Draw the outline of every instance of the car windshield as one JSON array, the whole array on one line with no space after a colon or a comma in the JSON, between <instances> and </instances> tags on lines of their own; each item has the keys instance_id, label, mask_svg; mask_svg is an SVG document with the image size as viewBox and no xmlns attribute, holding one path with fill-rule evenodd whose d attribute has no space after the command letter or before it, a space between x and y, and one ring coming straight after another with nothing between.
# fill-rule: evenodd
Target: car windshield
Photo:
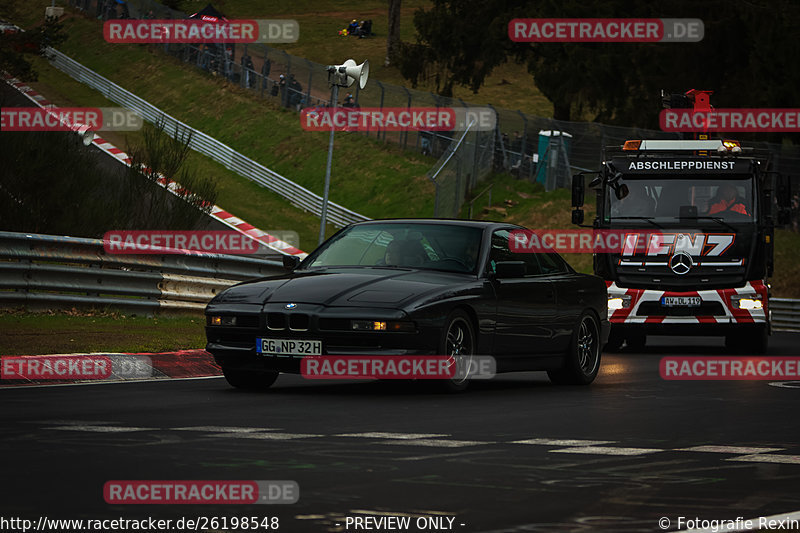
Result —
<instances>
[{"instance_id":1,"label":"car windshield","mask_svg":"<svg viewBox=\"0 0 800 533\"><path fill-rule=\"evenodd\" d=\"M711 217L727 222L750 222L755 220L755 205L751 178L747 176L732 179L731 176L707 176L676 179L675 177L655 175L644 178L639 177L633 178L627 177L620 181L628 187L629 194L621 200L617 199L613 190L609 188L606 198L606 220L625 219L643 218L662 222L671 222L682 218Z\"/></svg>"},{"instance_id":2,"label":"car windshield","mask_svg":"<svg viewBox=\"0 0 800 533\"><path fill-rule=\"evenodd\" d=\"M448 224L404 223L356 225L342 232L311 254L303 264L302 269L349 266L417 268L466 273L475 271L481 243L482 229L478 227L470 227Z\"/></svg>"}]
</instances>

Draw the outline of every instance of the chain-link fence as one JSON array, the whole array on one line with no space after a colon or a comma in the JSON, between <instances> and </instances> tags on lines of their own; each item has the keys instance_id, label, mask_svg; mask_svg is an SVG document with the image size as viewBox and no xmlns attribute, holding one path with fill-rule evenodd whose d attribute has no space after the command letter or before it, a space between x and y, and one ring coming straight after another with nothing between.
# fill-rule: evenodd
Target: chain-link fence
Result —
<instances>
[{"instance_id":1,"label":"chain-link fence","mask_svg":"<svg viewBox=\"0 0 800 533\"><path fill-rule=\"evenodd\" d=\"M571 174L579 170L596 170L599 166L604 146L622 144L629 139L678 139L680 134L645 129L611 126L597 123L561 121L506 109L494 108L498 125L493 132L437 132L413 131L393 132L380 129L363 132L368 136L439 158L429 175L437 186L436 216L456 216L467 194L493 171L508 172L520 179L539 183L548 190L569 186ZM209 72L256 92L261 97L298 111L309 106L329 106L331 95L325 66L262 44L239 45L229 44L165 44L160 46L166 52ZM352 90L340 91L340 98L361 107L429 107L478 108L460 100L384 83L373 79L363 91L354 83ZM187 14L171 9L152 0L129 0L121 5L115 0L68 0L71 5L101 19L122 18L185 19ZM800 147L748 141L747 145L772 151L772 169L787 175L800 176Z\"/></svg>"},{"instance_id":2,"label":"chain-link fence","mask_svg":"<svg viewBox=\"0 0 800 533\"><path fill-rule=\"evenodd\" d=\"M428 174L429 179L434 183L436 190L434 217L440 217L457 218L462 204L469 191L475 188L479 180L479 176L471 173L475 168L490 169L492 164L494 131L482 131L475 127L473 123L468 123L465 131L459 132L442 155L437 163Z\"/></svg>"}]
</instances>

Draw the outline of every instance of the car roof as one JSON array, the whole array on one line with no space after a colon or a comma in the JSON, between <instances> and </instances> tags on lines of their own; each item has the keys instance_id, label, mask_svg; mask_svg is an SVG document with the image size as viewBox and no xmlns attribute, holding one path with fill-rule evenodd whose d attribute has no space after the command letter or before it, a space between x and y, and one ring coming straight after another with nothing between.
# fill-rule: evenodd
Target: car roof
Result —
<instances>
[{"instance_id":1,"label":"car roof","mask_svg":"<svg viewBox=\"0 0 800 533\"><path fill-rule=\"evenodd\" d=\"M497 228L512 227L523 228L515 224L492 221L469 220L461 219L423 218L395 218L393 219L376 219L353 224L353 226L357 226L375 224L395 223L402 224L427 224L447 226L453 226L487 228L493 229Z\"/></svg>"}]
</instances>

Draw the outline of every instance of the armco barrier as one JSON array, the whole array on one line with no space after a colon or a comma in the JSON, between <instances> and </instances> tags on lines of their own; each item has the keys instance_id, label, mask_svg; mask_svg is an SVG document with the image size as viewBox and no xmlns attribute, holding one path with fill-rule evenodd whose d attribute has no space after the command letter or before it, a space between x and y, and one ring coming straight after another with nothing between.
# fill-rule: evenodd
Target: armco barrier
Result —
<instances>
[{"instance_id":1,"label":"armco barrier","mask_svg":"<svg viewBox=\"0 0 800 533\"><path fill-rule=\"evenodd\" d=\"M77 62L53 48L48 48L47 54L52 65L78 81L100 92L109 100L121 106L137 112L147 121L153 123L162 120L165 125L165 132L172 136L177 132L192 131L191 148L207 156L240 175L257 183L282 196L298 207L319 216L322 211L322 198L318 195L239 153L232 148L172 117L153 105ZM327 219L329 223L341 227L351 223L368 220L365 216L354 212L333 202L328 203Z\"/></svg>"},{"instance_id":2,"label":"armco barrier","mask_svg":"<svg viewBox=\"0 0 800 533\"><path fill-rule=\"evenodd\" d=\"M221 290L240 281L285 272L281 263L257 258L214 254L169 254L115 255L104 252L103 240L7 232L0 232L0 307L9 308L24 307L29 310L58 309L77 307L111 308L152 315L161 312L202 312L207 302Z\"/></svg>"},{"instance_id":3,"label":"armco barrier","mask_svg":"<svg viewBox=\"0 0 800 533\"><path fill-rule=\"evenodd\" d=\"M772 325L774 330L779 331L783 331L800 332L800 299L771 298L769 303L772 315Z\"/></svg>"}]
</instances>

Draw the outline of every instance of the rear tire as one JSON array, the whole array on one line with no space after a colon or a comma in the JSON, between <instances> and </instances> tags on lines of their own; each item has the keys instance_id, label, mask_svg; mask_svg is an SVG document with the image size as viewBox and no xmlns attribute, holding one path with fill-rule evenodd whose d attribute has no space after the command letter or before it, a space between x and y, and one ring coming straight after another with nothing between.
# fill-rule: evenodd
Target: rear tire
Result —
<instances>
[{"instance_id":1,"label":"rear tire","mask_svg":"<svg viewBox=\"0 0 800 533\"><path fill-rule=\"evenodd\" d=\"M565 365L561 368L548 371L548 376L553 383L561 385L587 385L593 382L599 371L601 355L600 344L600 330L598 322L594 315L589 312L584 312L574 330L570 348L565 357Z\"/></svg>"},{"instance_id":2,"label":"rear tire","mask_svg":"<svg viewBox=\"0 0 800 533\"><path fill-rule=\"evenodd\" d=\"M275 371L250 371L239 369L223 368L223 374L228 383L233 387L248 390L266 390L275 382L278 376L279 372Z\"/></svg>"},{"instance_id":3,"label":"rear tire","mask_svg":"<svg viewBox=\"0 0 800 533\"><path fill-rule=\"evenodd\" d=\"M467 368L475 352L476 338L471 319L467 313L462 310L455 310L447 318L440 342L439 353L453 358L452 364L456 364L457 370ZM453 393L465 391L469 384L469 376L465 374L449 379L439 381L440 388L445 392Z\"/></svg>"}]
</instances>

